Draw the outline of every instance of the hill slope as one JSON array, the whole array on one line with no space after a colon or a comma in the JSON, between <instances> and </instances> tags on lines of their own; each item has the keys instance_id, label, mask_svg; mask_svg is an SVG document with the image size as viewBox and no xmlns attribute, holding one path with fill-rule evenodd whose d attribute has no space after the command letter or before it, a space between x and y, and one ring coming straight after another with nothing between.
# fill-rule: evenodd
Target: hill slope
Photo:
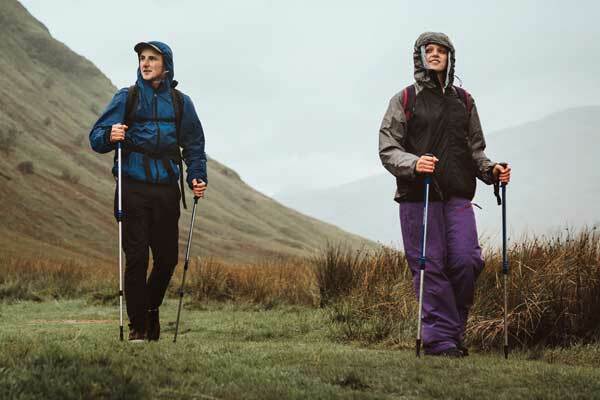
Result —
<instances>
[{"instance_id":1,"label":"hill slope","mask_svg":"<svg viewBox=\"0 0 600 400\"><path fill-rule=\"evenodd\" d=\"M600 178L595 152L600 146L600 132L597 126L597 117L600 113L600 106L591 106L570 109L550 115L542 119L507 129L487 135L487 155L493 160L499 161L508 160L513 168L513 179L507 191L508 222L512 235L520 236L525 233L542 234L569 226L591 225L600 223ZM291 207L355 233L388 244L392 242L399 245L401 239L397 204L392 200L395 184L393 177L387 171L381 174L330 189L296 195L278 195L278 199ZM501 210L496 204L491 188L478 181L478 189L474 202L482 206L482 210L476 209L480 234L496 242L501 230Z\"/></svg>"},{"instance_id":2,"label":"hill slope","mask_svg":"<svg viewBox=\"0 0 600 400\"><path fill-rule=\"evenodd\" d=\"M112 216L114 181L109 172L113 155L97 155L89 147L87 136L91 126L116 90L109 80L89 61L74 53L61 43L53 39L45 26L35 19L16 1L6 0L0 4L0 106L0 199L2 206L0 213L0 256L56 257L106 261L115 259L117 226ZM275 253L306 255L327 240L348 241L356 245L365 241L335 227L305 216L283 206L246 185L235 172L214 160L209 160L210 187L206 199L199 203L193 255L212 256L239 261L253 259ZM189 210L182 213L180 225L181 242L185 241L190 217ZM210 145L210 131L206 139Z\"/></svg>"}]
</instances>

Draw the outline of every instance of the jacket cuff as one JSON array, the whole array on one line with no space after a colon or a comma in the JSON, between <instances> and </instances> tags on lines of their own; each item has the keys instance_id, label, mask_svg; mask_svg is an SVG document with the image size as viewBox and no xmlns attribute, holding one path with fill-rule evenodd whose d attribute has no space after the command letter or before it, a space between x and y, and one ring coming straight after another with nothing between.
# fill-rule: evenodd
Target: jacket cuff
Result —
<instances>
[{"instance_id":1,"label":"jacket cuff","mask_svg":"<svg viewBox=\"0 0 600 400\"><path fill-rule=\"evenodd\" d=\"M498 163L497 162L493 162L490 166L487 172L487 174L490 184L493 184L497 182L497 180L494 176L493 171L495 167Z\"/></svg>"},{"instance_id":2,"label":"jacket cuff","mask_svg":"<svg viewBox=\"0 0 600 400\"><path fill-rule=\"evenodd\" d=\"M112 127L109 127L105 129L104 136L104 141L107 147L108 146L113 146L113 143L110 142L110 136L112 129Z\"/></svg>"},{"instance_id":3,"label":"jacket cuff","mask_svg":"<svg viewBox=\"0 0 600 400\"><path fill-rule=\"evenodd\" d=\"M192 185L193 179L200 180L202 180L208 187L208 180L206 176L204 177L200 177L194 176L196 177L189 177L188 175L187 182L190 189L193 189L193 183Z\"/></svg>"}]
</instances>

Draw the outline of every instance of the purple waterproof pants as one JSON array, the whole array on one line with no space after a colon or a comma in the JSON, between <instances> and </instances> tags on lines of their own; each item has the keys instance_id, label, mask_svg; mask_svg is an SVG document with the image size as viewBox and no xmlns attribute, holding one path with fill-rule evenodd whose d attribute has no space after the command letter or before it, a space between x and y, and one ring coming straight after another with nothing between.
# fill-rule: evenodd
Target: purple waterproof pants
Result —
<instances>
[{"instance_id":1,"label":"purple waterproof pants","mask_svg":"<svg viewBox=\"0 0 600 400\"><path fill-rule=\"evenodd\" d=\"M468 313L473 302L475 282L484 265L478 240L474 211L470 200L459 198L451 198L445 201L429 202L428 218L425 274L423 302L422 337L426 353L435 353L455 347L463 340ZM414 287L418 297L419 279L419 260L421 253L422 229L424 206L421 202L403 202L400 206L400 221L406 258L412 271Z\"/></svg>"}]
</instances>

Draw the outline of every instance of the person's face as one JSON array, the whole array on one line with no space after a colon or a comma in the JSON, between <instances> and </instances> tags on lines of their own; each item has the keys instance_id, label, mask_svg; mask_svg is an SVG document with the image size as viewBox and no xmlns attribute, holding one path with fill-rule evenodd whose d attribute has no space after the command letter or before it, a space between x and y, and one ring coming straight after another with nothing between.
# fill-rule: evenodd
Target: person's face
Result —
<instances>
[{"instance_id":1,"label":"person's face","mask_svg":"<svg viewBox=\"0 0 600 400\"><path fill-rule=\"evenodd\" d=\"M139 54L139 66L142 76L144 80L153 81L162 79L162 76L164 71L163 58L161 54L150 48L144 48Z\"/></svg>"},{"instance_id":2,"label":"person's face","mask_svg":"<svg viewBox=\"0 0 600 400\"><path fill-rule=\"evenodd\" d=\"M436 44L428 44L425 48L426 60L428 65L431 70L438 72L442 72L446 69L448 61L448 50L443 46Z\"/></svg>"}]
</instances>

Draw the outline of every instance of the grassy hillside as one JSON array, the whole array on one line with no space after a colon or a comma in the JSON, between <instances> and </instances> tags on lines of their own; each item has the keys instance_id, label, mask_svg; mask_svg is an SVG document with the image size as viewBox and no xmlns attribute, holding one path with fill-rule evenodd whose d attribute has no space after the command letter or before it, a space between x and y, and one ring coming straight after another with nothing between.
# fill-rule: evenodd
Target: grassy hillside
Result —
<instances>
[{"instance_id":1,"label":"grassy hillside","mask_svg":"<svg viewBox=\"0 0 600 400\"><path fill-rule=\"evenodd\" d=\"M0 244L2 256L84 259L98 261L115 260L117 226L112 215L114 182L109 170L113 155L97 155L89 147L87 136L91 126L117 89L92 63L52 38L45 26L35 19L15 0L5 0L0 5L0 103L0 192ZM248 261L276 253L306 255L328 240L348 241L357 246L363 239L288 209L246 185L235 172L214 160L209 160L210 187L206 199L198 204L197 233L192 250L195 255L211 255L237 261ZM190 211L182 213L180 226L181 240L186 240ZM210 144L210 131L206 138Z\"/></svg>"}]
</instances>

